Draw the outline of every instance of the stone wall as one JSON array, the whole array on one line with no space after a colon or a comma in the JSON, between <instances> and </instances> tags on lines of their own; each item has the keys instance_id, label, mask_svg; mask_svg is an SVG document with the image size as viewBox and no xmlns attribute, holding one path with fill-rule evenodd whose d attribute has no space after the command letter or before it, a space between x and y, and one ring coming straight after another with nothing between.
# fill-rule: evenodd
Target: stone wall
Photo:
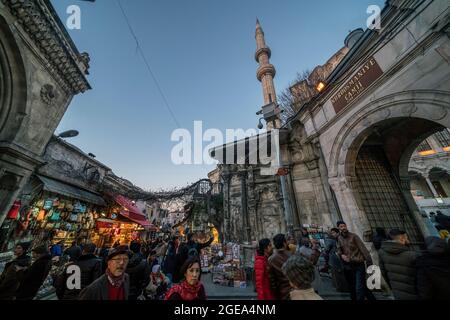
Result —
<instances>
[{"instance_id":1,"label":"stone wall","mask_svg":"<svg viewBox=\"0 0 450 320\"><path fill-rule=\"evenodd\" d=\"M286 232L286 224L285 220L279 181L278 177L268 176L262 176L258 173L260 168L254 166L234 165L223 165L221 171L221 175L224 182L224 187L223 191L224 199L224 215L223 234L226 241L233 241L241 243L255 241L265 238L271 238L277 234Z\"/></svg>"},{"instance_id":2,"label":"stone wall","mask_svg":"<svg viewBox=\"0 0 450 320\"><path fill-rule=\"evenodd\" d=\"M87 54L80 54L64 29L59 19L48 1L39 1L25 0L21 1L3 0L0 4L0 225L11 205L38 166L43 164L42 154L66 110L73 96L90 89L86 76L89 66L89 58Z\"/></svg>"},{"instance_id":3,"label":"stone wall","mask_svg":"<svg viewBox=\"0 0 450 320\"><path fill-rule=\"evenodd\" d=\"M382 20L384 27L380 34L366 31L363 44L359 47L354 47L330 76L331 82L298 117L304 131L304 140L301 133L295 134L300 144L300 154L308 154L308 146L318 140L326 170L322 170L333 190L342 216L348 223L350 229L363 237L369 228L368 221L358 196L359 191L355 173L355 161L360 147L370 135L390 127L403 127L403 131L398 130L397 134L385 135L388 157L398 178L401 191L418 225L421 224L416 205L411 195L407 174L410 158L421 139L420 135L427 135L450 125L450 89L449 67L450 47L447 7L442 1L409 2L415 10L409 11L399 10L397 5L385 9L387 20ZM331 100L347 81L352 78L370 57L374 57L380 66L383 74L365 89L362 94L348 103L342 110L336 111ZM294 174L299 181L296 185L304 195L303 199L299 194L301 207L305 207L305 198L311 195L314 190L313 183L307 172L313 172L311 165L305 168L306 163L302 166L294 166ZM415 119L421 119L422 124L433 123L427 132L418 130L416 138L406 134L419 126L411 126ZM377 42L387 33L391 35L382 42ZM293 152L294 162L301 157ZM317 206L321 196L315 195ZM403 23L392 23L397 18ZM328 189L325 183L323 190ZM403 123L397 119L408 121Z\"/></svg>"}]
</instances>

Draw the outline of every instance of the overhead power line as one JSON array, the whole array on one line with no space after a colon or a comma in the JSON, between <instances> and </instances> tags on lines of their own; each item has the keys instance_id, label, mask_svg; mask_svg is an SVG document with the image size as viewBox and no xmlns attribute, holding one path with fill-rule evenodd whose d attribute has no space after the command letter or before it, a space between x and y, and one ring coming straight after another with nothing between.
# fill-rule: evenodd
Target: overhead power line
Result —
<instances>
[{"instance_id":1,"label":"overhead power line","mask_svg":"<svg viewBox=\"0 0 450 320\"><path fill-rule=\"evenodd\" d=\"M145 64L147 69L157 88L162 98L165 105L177 127L181 127L181 126L176 117L157 79L143 51L139 40L136 35L134 31L123 7L120 0L116 0L119 6L123 16L128 26L130 32L136 43L137 49Z\"/></svg>"}]
</instances>

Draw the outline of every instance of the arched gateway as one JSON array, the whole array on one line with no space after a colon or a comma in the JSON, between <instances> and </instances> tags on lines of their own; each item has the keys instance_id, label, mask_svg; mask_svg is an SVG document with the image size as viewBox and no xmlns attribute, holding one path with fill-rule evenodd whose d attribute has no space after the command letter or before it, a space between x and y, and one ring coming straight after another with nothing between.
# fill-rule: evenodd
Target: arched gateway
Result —
<instances>
[{"instance_id":1,"label":"arched gateway","mask_svg":"<svg viewBox=\"0 0 450 320\"><path fill-rule=\"evenodd\" d=\"M408 172L408 166L411 156L421 141L434 133L450 126L450 96L448 92L429 90L416 90L392 94L372 102L362 108L343 125L334 140L329 158L329 180L337 196L344 219L350 222L353 228L366 231L381 227L388 229L398 227L406 230L413 242L422 242L422 224L418 209L410 191L410 176Z\"/></svg>"}]
</instances>

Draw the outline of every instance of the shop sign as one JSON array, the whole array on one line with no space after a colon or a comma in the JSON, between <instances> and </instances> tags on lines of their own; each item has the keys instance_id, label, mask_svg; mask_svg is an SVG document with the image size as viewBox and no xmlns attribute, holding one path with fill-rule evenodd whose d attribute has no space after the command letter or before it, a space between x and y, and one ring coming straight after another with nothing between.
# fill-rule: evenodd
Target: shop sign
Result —
<instances>
[{"instance_id":1,"label":"shop sign","mask_svg":"<svg viewBox=\"0 0 450 320\"><path fill-rule=\"evenodd\" d=\"M103 228L112 228L113 226L113 224L111 223L100 221L98 221L96 222L97 226L98 229Z\"/></svg>"},{"instance_id":2,"label":"shop sign","mask_svg":"<svg viewBox=\"0 0 450 320\"><path fill-rule=\"evenodd\" d=\"M374 82L383 74L383 72L374 57L372 56L352 77L351 79L347 81L331 99L331 101L336 113L338 113L359 96Z\"/></svg>"}]
</instances>

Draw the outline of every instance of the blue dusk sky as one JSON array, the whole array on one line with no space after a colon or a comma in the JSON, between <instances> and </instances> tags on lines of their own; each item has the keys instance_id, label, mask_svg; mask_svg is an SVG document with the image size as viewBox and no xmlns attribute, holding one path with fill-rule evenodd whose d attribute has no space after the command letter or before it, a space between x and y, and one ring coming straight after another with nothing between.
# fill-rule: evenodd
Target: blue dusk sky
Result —
<instances>
[{"instance_id":1,"label":"blue dusk sky","mask_svg":"<svg viewBox=\"0 0 450 320\"><path fill-rule=\"evenodd\" d=\"M255 45L254 35L257 16L264 30L267 44L272 50L271 63L278 69L274 84L279 93L295 79L297 73L323 63L344 45L344 40L349 31L359 27L366 28L367 6L374 4L384 7L384 0L329 0L325 1L285 0L121 0L122 5L139 40L143 51L180 126L192 132L195 120L203 121L203 129L216 128L224 132L228 128L256 128L258 121L256 113L263 104L262 89L256 78L257 63L254 59ZM74 0L52 0L53 4L64 24L69 16L66 11L71 4L81 7L81 30L67 30L80 52L87 51L91 57L89 81L93 89L74 98L55 133L71 129L79 130L80 136L67 140L87 153L91 152L118 175L131 181L141 188L155 190L181 187L206 177L208 172L214 169L214 165L174 165L171 160L171 150L177 144L170 139L173 130L178 128L136 48L136 44L116 0L97 0L93 3Z\"/></svg>"}]
</instances>

